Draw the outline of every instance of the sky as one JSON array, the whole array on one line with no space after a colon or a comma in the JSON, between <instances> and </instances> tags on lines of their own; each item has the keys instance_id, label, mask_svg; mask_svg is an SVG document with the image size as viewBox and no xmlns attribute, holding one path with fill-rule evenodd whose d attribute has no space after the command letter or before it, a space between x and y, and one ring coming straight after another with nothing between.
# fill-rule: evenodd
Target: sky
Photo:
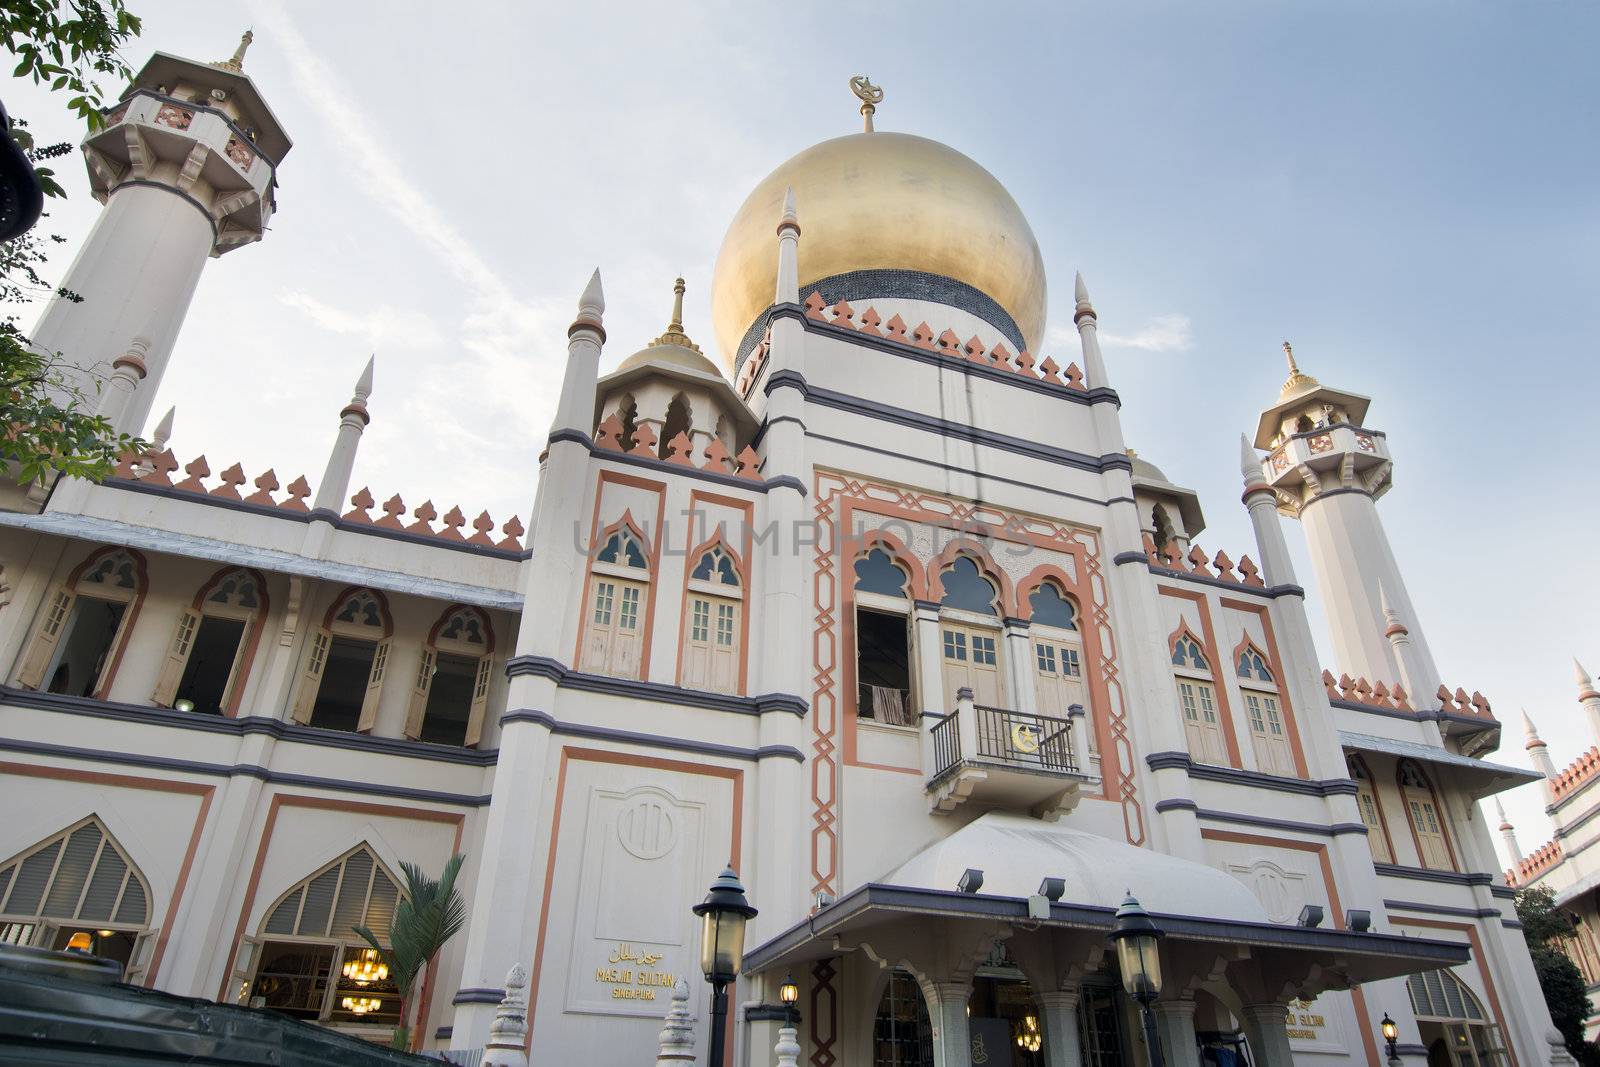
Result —
<instances>
[{"instance_id":1,"label":"sky","mask_svg":"<svg viewBox=\"0 0 1600 1067\"><path fill-rule=\"evenodd\" d=\"M1256 555L1239 494L1238 437L1274 399L1285 375L1279 343L1291 339L1303 369L1330 385L1374 397L1367 424L1389 434L1395 486L1378 505L1424 629L1449 683L1485 693L1507 728L1498 760L1527 767L1517 709L1528 709L1561 766L1597 740L1577 705L1571 658L1600 671L1594 467L1600 274L1600 65L1593 61L1600 6L1556 0L1304 3L861 3L837 9L745 2L579 4L128 0L145 29L123 56L136 68L156 49L206 61L228 57L246 26L256 33L244 66L296 143L280 168L279 211L265 240L208 264L154 408L177 410L171 445L178 457L318 480L355 377L374 352L378 378L352 487L526 521L578 295L596 265L605 277L608 370L665 327L675 275L687 278L686 330L712 349L707 285L725 226L758 179L801 148L860 127L848 76L864 72L887 91L877 126L941 139L980 162L1006 185L1031 221L1051 280L1049 336L1038 354L1076 359L1071 276L1082 270L1096 306L1128 444L1203 497L1206 549ZM98 213L78 160L58 161L69 196L43 225L69 239L54 264L62 272ZM45 142L81 136L61 97L12 80L3 99ZM1537 785L1504 796L1526 851L1549 837ZM1302 534L1288 530L1301 584L1313 585ZM1327 665L1332 654L1314 592L1313 623Z\"/></svg>"}]
</instances>

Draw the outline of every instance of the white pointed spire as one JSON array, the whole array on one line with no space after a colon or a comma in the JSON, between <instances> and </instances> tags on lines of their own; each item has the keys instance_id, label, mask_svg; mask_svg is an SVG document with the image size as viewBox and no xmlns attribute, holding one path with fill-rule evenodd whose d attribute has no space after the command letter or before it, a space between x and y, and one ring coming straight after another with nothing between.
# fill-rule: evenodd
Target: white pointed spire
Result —
<instances>
[{"instance_id":1,"label":"white pointed spire","mask_svg":"<svg viewBox=\"0 0 1600 1067\"><path fill-rule=\"evenodd\" d=\"M1551 796L1550 790L1557 773L1546 743L1540 738L1532 721L1525 709L1521 709L1521 713L1526 740L1524 746L1534 767L1544 776L1547 796Z\"/></svg>"},{"instance_id":2,"label":"white pointed spire","mask_svg":"<svg viewBox=\"0 0 1600 1067\"><path fill-rule=\"evenodd\" d=\"M1090 302L1086 286L1081 272L1076 272L1075 277L1074 296L1075 300L1079 305L1088 306Z\"/></svg>"},{"instance_id":3,"label":"white pointed spire","mask_svg":"<svg viewBox=\"0 0 1600 1067\"><path fill-rule=\"evenodd\" d=\"M1497 796L1494 800L1496 814L1500 822L1502 828L1509 826L1509 824L1501 799Z\"/></svg>"},{"instance_id":4,"label":"white pointed spire","mask_svg":"<svg viewBox=\"0 0 1600 1067\"><path fill-rule=\"evenodd\" d=\"M598 322L602 321L605 305L600 269L596 267L581 296L578 305L578 315L579 319L591 318Z\"/></svg>"},{"instance_id":5,"label":"white pointed spire","mask_svg":"<svg viewBox=\"0 0 1600 1067\"><path fill-rule=\"evenodd\" d=\"M1575 678L1581 693L1593 692L1594 687L1591 677L1575 657L1573 663L1575 670ZM1584 698L1580 695L1580 700Z\"/></svg>"},{"instance_id":6,"label":"white pointed spire","mask_svg":"<svg viewBox=\"0 0 1600 1067\"><path fill-rule=\"evenodd\" d=\"M1520 712L1525 737L1530 742L1536 741L1543 744L1537 732L1535 725L1524 708Z\"/></svg>"},{"instance_id":7,"label":"white pointed spire","mask_svg":"<svg viewBox=\"0 0 1600 1067\"><path fill-rule=\"evenodd\" d=\"M1502 840L1513 863L1520 863L1523 859L1523 854L1515 833L1514 828L1507 817L1500 799L1496 797L1494 802L1499 824L1497 828L1502 836Z\"/></svg>"},{"instance_id":8,"label":"white pointed spire","mask_svg":"<svg viewBox=\"0 0 1600 1067\"><path fill-rule=\"evenodd\" d=\"M375 354L373 354L366 365L353 390L353 402L364 402L371 397L373 386L375 363Z\"/></svg>"},{"instance_id":9,"label":"white pointed spire","mask_svg":"<svg viewBox=\"0 0 1600 1067\"><path fill-rule=\"evenodd\" d=\"M1409 632L1396 609L1392 605L1389 599L1386 584L1379 580L1380 609L1386 625L1385 636L1392 636L1397 633L1404 634Z\"/></svg>"},{"instance_id":10,"label":"white pointed spire","mask_svg":"<svg viewBox=\"0 0 1600 1067\"><path fill-rule=\"evenodd\" d=\"M375 366L375 355L371 355L354 387L351 400L340 410L340 422L334 444L313 501L313 511L337 517L348 491L361 436L365 428L371 421L366 402L371 396Z\"/></svg>"},{"instance_id":11,"label":"white pointed spire","mask_svg":"<svg viewBox=\"0 0 1600 1067\"><path fill-rule=\"evenodd\" d=\"M792 186L786 187L782 216L780 222L780 228L787 226L793 226L798 229L798 221L796 195Z\"/></svg>"},{"instance_id":12,"label":"white pointed spire","mask_svg":"<svg viewBox=\"0 0 1600 1067\"><path fill-rule=\"evenodd\" d=\"M1576 681L1579 689L1577 700L1588 714L1593 732L1597 740L1600 740L1600 692L1596 691L1593 681L1581 664L1574 657L1573 661Z\"/></svg>"},{"instance_id":13,"label":"white pointed spire","mask_svg":"<svg viewBox=\"0 0 1600 1067\"><path fill-rule=\"evenodd\" d=\"M164 449L172 434L175 415L175 405L169 409L156 426L152 435L152 443L154 450L159 452Z\"/></svg>"},{"instance_id":14,"label":"white pointed spire","mask_svg":"<svg viewBox=\"0 0 1600 1067\"><path fill-rule=\"evenodd\" d=\"M1075 277L1075 295L1077 300L1074 318L1080 336L1085 384L1092 389L1111 387L1109 381L1097 336L1097 315L1088 298L1087 290L1081 274L1077 273Z\"/></svg>"},{"instance_id":15,"label":"white pointed spire","mask_svg":"<svg viewBox=\"0 0 1600 1067\"><path fill-rule=\"evenodd\" d=\"M777 227L779 246L774 299L774 303L798 303L800 299L798 275L798 246L801 230L798 220L795 194L792 186L786 188L783 212Z\"/></svg>"},{"instance_id":16,"label":"white pointed spire","mask_svg":"<svg viewBox=\"0 0 1600 1067\"><path fill-rule=\"evenodd\" d=\"M1240 472L1247 486L1263 483L1260 458L1252 446L1247 435L1240 433Z\"/></svg>"}]
</instances>

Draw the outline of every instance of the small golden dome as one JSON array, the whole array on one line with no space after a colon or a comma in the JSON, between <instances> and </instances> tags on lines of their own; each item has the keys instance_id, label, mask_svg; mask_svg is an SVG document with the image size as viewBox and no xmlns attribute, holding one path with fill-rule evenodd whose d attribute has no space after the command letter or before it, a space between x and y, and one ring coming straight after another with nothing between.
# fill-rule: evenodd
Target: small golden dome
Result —
<instances>
[{"instance_id":1,"label":"small golden dome","mask_svg":"<svg viewBox=\"0 0 1600 1067\"><path fill-rule=\"evenodd\" d=\"M947 278L976 290L1010 317L1028 348L1039 346L1045 323L1046 281L1041 252L1025 217L1006 189L983 167L948 145L910 134L879 131L853 134L815 144L779 166L756 186L733 219L719 252L713 279L712 311L721 359L730 373L746 333L775 298L778 246L775 230L782 214L786 187L794 189L802 231L798 258L801 299L821 280L866 270L896 270ZM885 291L880 298L892 299L897 293Z\"/></svg>"}]
</instances>

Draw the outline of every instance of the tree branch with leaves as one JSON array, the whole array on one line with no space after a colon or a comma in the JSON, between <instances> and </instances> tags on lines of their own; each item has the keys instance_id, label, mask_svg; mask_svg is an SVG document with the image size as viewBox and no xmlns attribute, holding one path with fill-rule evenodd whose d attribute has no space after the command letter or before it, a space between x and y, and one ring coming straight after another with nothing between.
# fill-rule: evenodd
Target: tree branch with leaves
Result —
<instances>
[{"instance_id":1,"label":"tree branch with leaves","mask_svg":"<svg viewBox=\"0 0 1600 1067\"><path fill-rule=\"evenodd\" d=\"M394 1033L393 1047L404 1050L412 1045L412 1013L416 1007L415 995L422 974L443 947L464 925L466 917L465 904L455 884L465 857L459 854L448 860L438 880L428 877L416 863L401 862L403 878L402 898L396 906L386 944L364 925L352 929L380 954L398 991L401 1002L400 1021Z\"/></svg>"}]
</instances>

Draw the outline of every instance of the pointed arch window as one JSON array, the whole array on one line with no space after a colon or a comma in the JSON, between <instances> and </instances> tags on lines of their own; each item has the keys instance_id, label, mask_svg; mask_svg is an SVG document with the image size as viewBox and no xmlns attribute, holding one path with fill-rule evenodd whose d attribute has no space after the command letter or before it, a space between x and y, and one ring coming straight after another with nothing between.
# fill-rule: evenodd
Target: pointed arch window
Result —
<instances>
[{"instance_id":1,"label":"pointed arch window","mask_svg":"<svg viewBox=\"0 0 1600 1067\"><path fill-rule=\"evenodd\" d=\"M970 688L978 705L1001 706L1005 698L1000 652L1002 641L996 621L999 614L999 594L995 584L971 557L961 554L941 572L941 653L946 705L953 707L960 687Z\"/></svg>"},{"instance_id":2,"label":"pointed arch window","mask_svg":"<svg viewBox=\"0 0 1600 1067\"><path fill-rule=\"evenodd\" d=\"M1397 775L1421 866L1432 869L1453 870L1455 866L1446 828L1444 815L1436 794L1422 767L1415 760L1401 760L1398 766Z\"/></svg>"},{"instance_id":3,"label":"pointed arch window","mask_svg":"<svg viewBox=\"0 0 1600 1067\"><path fill-rule=\"evenodd\" d=\"M743 632L742 591L738 563L726 545L718 544L702 553L690 571L686 601L686 615L680 663L680 683L686 687L724 693L736 693L739 689Z\"/></svg>"},{"instance_id":4,"label":"pointed arch window","mask_svg":"<svg viewBox=\"0 0 1600 1067\"><path fill-rule=\"evenodd\" d=\"M1187 629L1183 627L1171 639L1171 658L1180 710L1190 753L1193 758L1202 762L1221 765L1229 763L1211 664L1200 643Z\"/></svg>"},{"instance_id":5,"label":"pointed arch window","mask_svg":"<svg viewBox=\"0 0 1600 1067\"><path fill-rule=\"evenodd\" d=\"M1359 756L1347 756L1347 771L1357 786L1357 804L1362 821L1367 830L1367 840L1374 860L1383 863L1394 863L1394 854L1375 781L1365 763Z\"/></svg>"},{"instance_id":6,"label":"pointed arch window","mask_svg":"<svg viewBox=\"0 0 1600 1067\"><path fill-rule=\"evenodd\" d=\"M495 639L490 620L481 609L469 606L457 606L446 610L431 630L422 653L409 704L405 730L406 737L433 743L471 747L479 744L487 701Z\"/></svg>"},{"instance_id":7,"label":"pointed arch window","mask_svg":"<svg viewBox=\"0 0 1600 1067\"><path fill-rule=\"evenodd\" d=\"M368 588L349 588L338 594L312 638L294 712L295 721L329 729L364 732L371 729L376 721L393 635L393 624L384 594Z\"/></svg>"},{"instance_id":8,"label":"pointed arch window","mask_svg":"<svg viewBox=\"0 0 1600 1067\"><path fill-rule=\"evenodd\" d=\"M1276 679L1264 656L1254 645L1246 643L1239 652L1236 667L1258 769L1266 773L1281 776L1294 776L1296 772Z\"/></svg>"},{"instance_id":9,"label":"pointed arch window","mask_svg":"<svg viewBox=\"0 0 1600 1067\"><path fill-rule=\"evenodd\" d=\"M192 605L181 614L151 699L161 706L183 706L198 712L234 714L238 710L246 678L268 607L264 576L252 569L236 568L221 571L199 590Z\"/></svg>"},{"instance_id":10,"label":"pointed arch window","mask_svg":"<svg viewBox=\"0 0 1600 1067\"><path fill-rule=\"evenodd\" d=\"M908 594L911 579L906 568L880 543L857 558L853 564L854 580L853 590L857 717L888 725L908 727L917 725L918 719L912 700L912 653L911 604Z\"/></svg>"},{"instance_id":11,"label":"pointed arch window","mask_svg":"<svg viewBox=\"0 0 1600 1067\"><path fill-rule=\"evenodd\" d=\"M580 666L584 671L637 680L641 674L651 576L650 563L644 539L625 516L624 521L605 535L591 568L589 601L586 605Z\"/></svg>"},{"instance_id":12,"label":"pointed arch window","mask_svg":"<svg viewBox=\"0 0 1600 1067\"><path fill-rule=\"evenodd\" d=\"M1066 718L1072 705L1082 706L1087 714L1090 704L1083 676L1083 651L1076 603L1052 580L1044 580L1028 595L1031 612L1029 633L1033 647L1036 695L1040 714ZM1091 719L1087 724L1086 744L1091 756L1097 755L1096 733Z\"/></svg>"},{"instance_id":13,"label":"pointed arch window","mask_svg":"<svg viewBox=\"0 0 1600 1067\"><path fill-rule=\"evenodd\" d=\"M247 937L237 953L234 974L239 1001L312 1021L393 1025L401 1019L398 992L390 976L377 977L375 954L353 928L360 924L386 942L400 894L399 882L365 842L287 890L268 909L255 937Z\"/></svg>"},{"instance_id":14,"label":"pointed arch window","mask_svg":"<svg viewBox=\"0 0 1600 1067\"><path fill-rule=\"evenodd\" d=\"M90 816L0 864L0 943L63 949L74 933L88 933L94 954L117 960L123 966L125 981L137 982L142 976L153 940L150 928L150 896L149 885L98 816Z\"/></svg>"},{"instance_id":15,"label":"pointed arch window","mask_svg":"<svg viewBox=\"0 0 1600 1067\"><path fill-rule=\"evenodd\" d=\"M148 585L144 557L131 549L103 548L90 555L65 581L51 590L18 668L17 683L23 687L76 696L104 698Z\"/></svg>"},{"instance_id":16,"label":"pointed arch window","mask_svg":"<svg viewBox=\"0 0 1600 1067\"><path fill-rule=\"evenodd\" d=\"M1414 974L1407 978L1407 986L1422 1043L1429 1048L1428 1062L1443 1062L1465 1067L1505 1067L1509 1061L1499 1028L1492 1024L1476 994L1451 970L1442 969Z\"/></svg>"}]
</instances>

